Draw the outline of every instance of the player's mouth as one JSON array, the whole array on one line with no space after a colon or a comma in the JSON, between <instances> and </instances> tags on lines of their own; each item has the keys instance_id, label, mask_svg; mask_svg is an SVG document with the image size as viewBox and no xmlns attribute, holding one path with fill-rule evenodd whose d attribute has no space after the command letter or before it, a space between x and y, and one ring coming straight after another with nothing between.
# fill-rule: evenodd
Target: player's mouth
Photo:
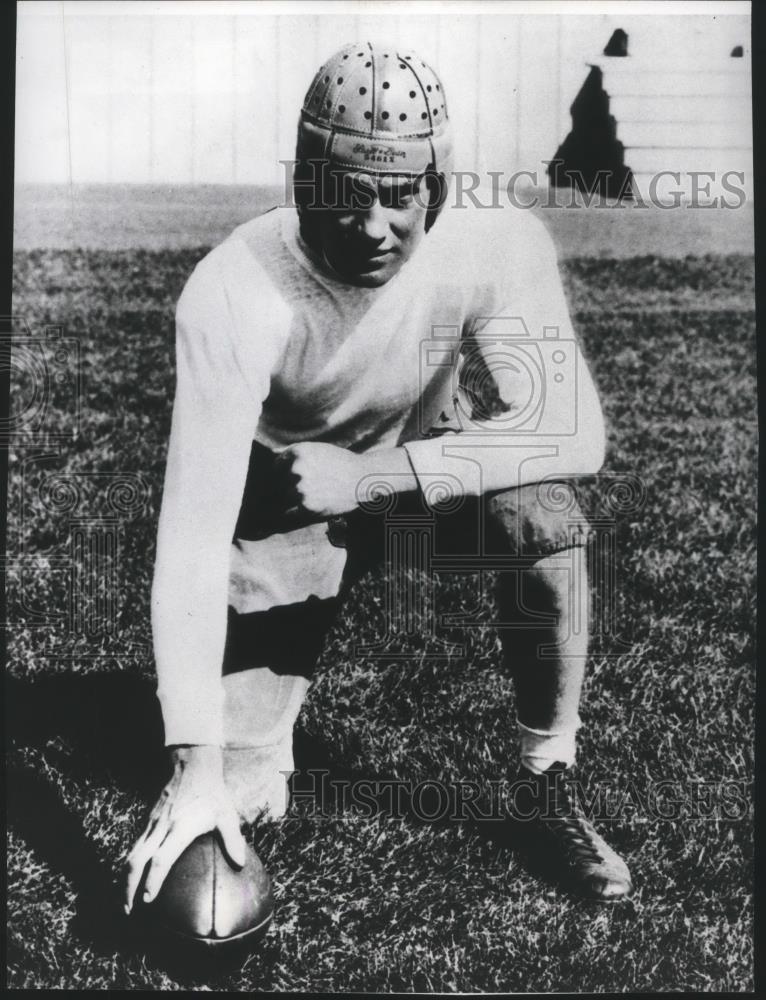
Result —
<instances>
[{"instance_id":1,"label":"player's mouth","mask_svg":"<svg viewBox=\"0 0 766 1000\"><path fill-rule=\"evenodd\" d=\"M360 257L359 262L360 266L363 271L376 270L386 265L387 262L391 260L394 255L393 249L392 250L379 251L374 254L365 255Z\"/></svg>"}]
</instances>

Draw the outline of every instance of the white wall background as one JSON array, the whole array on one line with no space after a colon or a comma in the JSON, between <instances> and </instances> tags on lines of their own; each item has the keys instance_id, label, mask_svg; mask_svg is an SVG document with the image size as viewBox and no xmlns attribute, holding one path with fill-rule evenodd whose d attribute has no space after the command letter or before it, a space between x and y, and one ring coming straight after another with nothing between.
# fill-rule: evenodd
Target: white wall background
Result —
<instances>
[{"instance_id":1,"label":"white wall background","mask_svg":"<svg viewBox=\"0 0 766 1000\"><path fill-rule=\"evenodd\" d=\"M678 121L696 122L694 163L726 159L731 150L742 150L745 161L751 156L749 18L742 5L710 6L711 14L679 14L677 5L665 4L665 14L578 13L574 4L571 13L402 13L399 6L386 15L308 13L267 13L256 3L210 5L141 3L115 4L22 2L18 8L16 156L16 182L280 183L285 173L278 160L293 158L296 121L302 97L317 67L342 43L370 38L413 46L441 75L459 142L457 168L484 170L545 169L540 161L551 158L570 127L569 107L588 71L587 62L597 61L614 28L622 27L630 36L630 60L612 60L604 78L620 125L617 135L630 146L626 159L647 163L658 143L665 151L688 145ZM728 58L736 43L745 46L745 59Z\"/></svg>"}]
</instances>

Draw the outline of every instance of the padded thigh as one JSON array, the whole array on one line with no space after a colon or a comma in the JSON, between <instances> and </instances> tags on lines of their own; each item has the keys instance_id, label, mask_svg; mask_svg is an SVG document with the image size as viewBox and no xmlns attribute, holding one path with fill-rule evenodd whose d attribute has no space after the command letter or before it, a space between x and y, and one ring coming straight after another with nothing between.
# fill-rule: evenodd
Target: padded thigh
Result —
<instances>
[{"instance_id":1,"label":"padded thigh","mask_svg":"<svg viewBox=\"0 0 766 1000\"><path fill-rule=\"evenodd\" d=\"M392 536L398 533L428 535L426 549L436 562L451 563L453 559L463 563L467 571L481 567L483 557L497 555L519 557L527 565L556 552L585 545L589 536L589 525L566 482L550 481L492 493L481 498L458 497L441 506L428 507L420 493L402 494L392 498L385 511L359 509L346 517L348 558L345 578L347 583L369 569L385 560L392 549Z\"/></svg>"},{"instance_id":2,"label":"padded thigh","mask_svg":"<svg viewBox=\"0 0 766 1000\"><path fill-rule=\"evenodd\" d=\"M388 560L400 561L405 553L415 557L423 568L463 568L469 572L492 564L492 556L516 557L522 569L553 553L587 544L589 526L566 482L556 481L496 492L480 498L458 497L443 506L429 507L418 491L389 497L384 508L360 508L324 527L327 554L346 548L346 564L336 597L325 594L251 613L238 613L231 606L223 674L266 665L276 672L310 677L327 633L355 581L370 570L382 567ZM256 536L265 530L265 520L259 520Z\"/></svg>"},{"instance_id":3,"label":"padded thigh","mask_svg":"<svg viewBox=\"0 0 766 1000\"><path fill-rule=\"evenodd\" d=\"M499 492L485 497L488 522L488 546L497 538L507 554L541 558L564 549L586 545L589 534L588 523L566 482L551 481Z\"/></svg>"}]
</instances>

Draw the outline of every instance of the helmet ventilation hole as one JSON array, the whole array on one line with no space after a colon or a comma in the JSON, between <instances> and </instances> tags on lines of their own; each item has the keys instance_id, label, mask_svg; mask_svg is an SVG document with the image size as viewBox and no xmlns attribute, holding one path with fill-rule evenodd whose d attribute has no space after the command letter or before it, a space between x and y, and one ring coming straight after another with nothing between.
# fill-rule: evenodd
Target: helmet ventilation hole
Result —
<instances>
[{"instance_id":1,"label":"helmet ventilation hole","mask_svg":"<svg viewBox=\"0 0 766 1000\"><path fill-rule=\"evenodd\" d=\"M358 50L349 46L337 53L319 69L305 98L302 113L305 117L300 126L298 149L313 149L314 136L312 129L319 129L322 135L336 133L344 139L336 148L339 157L348 149L348 157L355 162L374 161L366 167L374 173L383 175L396 172L393 157L403 155L399 150L426 151L428 138L436 136L447 151L443 158L446 164L451 153L449 133L442 136L449 121L445 99L439 78L417 52L390 50L383 52L374 44L365 44ZM396 152L382 163L383 153L357 145L354 136L365 137L387 137L396 145ZM354 72L353 58L360 58L363 71ZM410 70L411 75L402 77L393 70L396 65L399 70ZM440 160L440 149L430 154Z\"/></svg>"}]
</instances>

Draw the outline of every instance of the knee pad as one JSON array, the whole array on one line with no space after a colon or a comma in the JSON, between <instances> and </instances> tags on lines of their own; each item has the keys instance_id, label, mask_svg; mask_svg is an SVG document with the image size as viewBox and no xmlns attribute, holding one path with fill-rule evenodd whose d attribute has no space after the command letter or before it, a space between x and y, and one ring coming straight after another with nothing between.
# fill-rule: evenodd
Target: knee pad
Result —
<instances>
[{"instance_id":1,"label":"knee pad","mask_svg":"<svg viewBox=\"0 0 766 1000\"><path fill-rule=\"evenodd\" d=\"M491 549L499 545L504 553L539 560L560 551L586 546L590 532L588 522L578 504L574 491L567 483L560 481L545 481L495 493L486 498L487 524L487 546Z\"/></svg>"}]
</instances>

